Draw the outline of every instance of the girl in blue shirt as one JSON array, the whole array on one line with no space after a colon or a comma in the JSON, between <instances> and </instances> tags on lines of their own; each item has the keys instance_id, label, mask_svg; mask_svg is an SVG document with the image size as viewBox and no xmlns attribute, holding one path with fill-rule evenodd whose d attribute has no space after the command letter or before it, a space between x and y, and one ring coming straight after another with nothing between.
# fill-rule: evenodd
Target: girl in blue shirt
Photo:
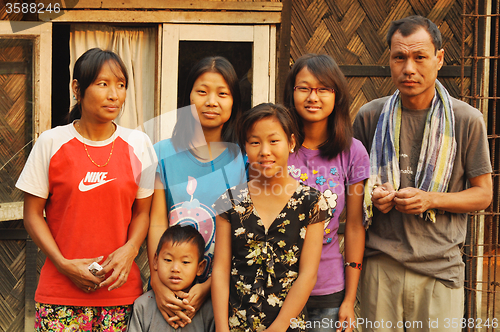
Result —
<instances>
[{"instance_id":1,"label":"girl in blue shirt","mask_svg":"<svg viewBox=\"0 0 500 332\"><path fill-rule=\"evenodd\" d=\"M177 224L193 226L200 231L206 242L205 252L206 268L198 283L191 288L189 293L173 292L160 282L155 270L151 269L151 285L155 293L157 304L165 319L175 328L187 324L209 295L211 286L210 272L215 238L215 214L212 205L219 196L229 188L245 181L244 163L234 135L235 120L238 116L240 101L238 78L231 63L223 57L208 57L203 59L193 67L188 75L184 99L184 107L177 111L177 119L172 138L158 142L154 147L159 161L156 176L156 182L150 218L150 227L148 235L148 261L153 262L154 251L163 232L171 225Z\"/></svg>"}]
</instances>

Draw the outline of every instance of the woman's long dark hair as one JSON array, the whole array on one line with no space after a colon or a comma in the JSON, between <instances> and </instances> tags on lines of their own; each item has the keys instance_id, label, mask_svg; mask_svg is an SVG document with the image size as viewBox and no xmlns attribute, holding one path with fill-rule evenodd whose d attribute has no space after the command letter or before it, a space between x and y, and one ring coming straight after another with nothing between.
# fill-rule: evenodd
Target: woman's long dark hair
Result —
<instances>
[{"instance_id":1,"label":"woman's long dark hair","mask_svg":"<svg viewBox=\"0 0 500 332\"><path fill-rule=\"evenodd\" d=\"M128 72L123 62L119 56L112 51L104 50L97 48L93 48L88 50L78 58L75 64L73 72L73 79L77 80L79 97L77 104L74 105L68 115L68 123L72 122L76 119L80 119L82 114L81 105L81 101L84 97L86 89L95 81L101 70L104 64L110 61L116 65L120 70L125 80L125 87L128 88Z\"/></svg>"},{"instance_id":2,"label":"woman's long dark hair","mask_svg":"<svg viewBox=\"0 0 500 332\"><path fill-rule=\"evenodd\" d=\"M330 56L326 55L306 54L296 61L287 77L285 84L284 99L284 105L296 116L299 126L300 134L297 140L297 145L301 146L304 141L304 124L295 107L294 98L294 88L297 74L304 68L308 69L324 86L333 88L335 92L335 106L327 121L327 140L319 146L320 155L328 159L332 159L349 147L352 141L353 130L349 110L350 106L349 93L347 82L344 75L334 60Z\"/></svg>"},{"instance_id":3,"label":"woman's long dark hair","mask_svg":"<svg viewBox=\"0 0 500 332\"><path fill-rule=\"evenodd\" d=\"M206 57L201 60L193 67L188 75L183 96L183 102L182 106L188 106L191 104L190 99L190 95L195 82L202 74L209 72L219 73L224 79L228 86L232 96L233 102L230 118L223 126L221 135L224 142L237 143L235 130L236 124L236 120L239 114L240 100L240 94L238 78L232 65L226 58L219 56ZM177 111L177 121L174 127L172 139L173 146L177 151L191 149L192 147L192 140L197 123L189 110L182 108Z\"/></svg>"}]
</instances>

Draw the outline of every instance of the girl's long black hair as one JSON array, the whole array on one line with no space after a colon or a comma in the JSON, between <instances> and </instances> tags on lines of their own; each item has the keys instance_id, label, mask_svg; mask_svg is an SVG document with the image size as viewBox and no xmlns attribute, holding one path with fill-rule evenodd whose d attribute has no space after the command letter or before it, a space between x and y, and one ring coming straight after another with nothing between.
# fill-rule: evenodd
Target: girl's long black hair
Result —
<instances>
[{"instance_id":1,"label":"girl's long black hair","mask_svg":"<svg viewBox=\"0 0 500 332\"><path fill-rule=\"evenodd\" d=\"M351 119L349 110L350 106L350 97L347 82L344 75L334 60L334 59L327 55L306 54L296 61L287 77L285 84L284 99L284 104L295 116L299 125L299 136L297 139L297 145L301 146L304 141L304 124L295 107L294 98L294 88L297 74L304 68L308 69L324 86L333 88L335 92L335 103L334 108L327 121L327 140L319 146L320 155L328 159L332 159L340 153L350 147L352 140L353 132Z\"/></svg>"}]
</instances>

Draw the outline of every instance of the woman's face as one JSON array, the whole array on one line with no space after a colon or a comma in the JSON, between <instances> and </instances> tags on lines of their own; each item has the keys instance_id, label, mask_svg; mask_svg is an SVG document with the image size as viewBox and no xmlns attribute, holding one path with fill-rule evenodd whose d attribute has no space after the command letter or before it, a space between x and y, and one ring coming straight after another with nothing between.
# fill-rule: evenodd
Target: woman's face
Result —
<instances>
[{"instance_id":1,"label":"woman's face","mask_svg":"<svg viewBox=\"0 0 500 332\"><path fill-rule=\"evenodd\" d=\"M126 98L126 85L125 78L122 74L118 65L108 60L102 67L95 81L90 84L85 91L84 96L80 101L82 112L82 119L96 123L100 123L109 122L113 120L117 117ZM80 96L77 92L74 94Z\"/></svg>"},{"instance_id":2,"label":"woman's face","mask_svg":"<svg viewBox=\"0 0 500 332\"><path fill-rule=\"evenodd\" d=\"M290 150L294 148L295 144L295 139L293 134L289 142L287 135L278 119L274 116L270 116L257 121L253 125L247 134L247 140L245 144L245 148L250 166L250 175L254 178L264 177L268 179L274 177L286 177L288 173L288 160Z\"/></svg>"},{"instance_id":3,"label":"woman's face","mask_svg":"<svg viewBox=\"0 0 500 332\"><path fill-rule=\"evenodd\" d=\"M221 74L214 72L205 72L196 79L190 94L190 103L195 105L196 111L201 125L204 130L221 129L225 122L226 122L230 119L233 103L233 98L228 85Z\"/></svg>"},{"instance_id":4,"label":"woman's face","mask_svg":"<svg viewBox=\"0 0 500 332\"><path fill-rule=\"evenodd\" d=\"M299 87L294 90L294 104L299 116L300 116L305 123L327 122L328 117L333 111L335 104L335 91L331 92L328 87L321 83L313 73L312 74L306 66L297 73L295 81L295 87Z\"/></svg>"}]
</instances>

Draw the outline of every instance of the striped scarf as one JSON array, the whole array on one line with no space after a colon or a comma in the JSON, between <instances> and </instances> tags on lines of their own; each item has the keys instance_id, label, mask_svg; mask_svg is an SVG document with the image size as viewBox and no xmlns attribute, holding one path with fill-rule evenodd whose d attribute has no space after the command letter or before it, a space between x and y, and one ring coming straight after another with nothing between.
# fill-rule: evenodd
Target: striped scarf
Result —
<instances>
[{"instance_id":1,"label":"striped scarf","mask_svg":"<svg viewBox=\"0 0 500 332\"><path fill-rule=\"evenodd\" d=\"M451 104L451 99L447 91L440 82L436 79L436 93L432 101L431 107L427 115L420 154L415 179L415 187L427 192L447 192L456 153L455 122ZM371 194L375 186L390 182L397 191L400 186L400 172L399 165L401 120L402 114L402 104L399 90L398 89L384 105L378 121L370 153L370 176L366 181L364 199L365 225L367 229L371 223L373 215L373 204L371 200ZM436 222L436 210L427 210L424 218Z\"/></svg>"}]
</instances>

